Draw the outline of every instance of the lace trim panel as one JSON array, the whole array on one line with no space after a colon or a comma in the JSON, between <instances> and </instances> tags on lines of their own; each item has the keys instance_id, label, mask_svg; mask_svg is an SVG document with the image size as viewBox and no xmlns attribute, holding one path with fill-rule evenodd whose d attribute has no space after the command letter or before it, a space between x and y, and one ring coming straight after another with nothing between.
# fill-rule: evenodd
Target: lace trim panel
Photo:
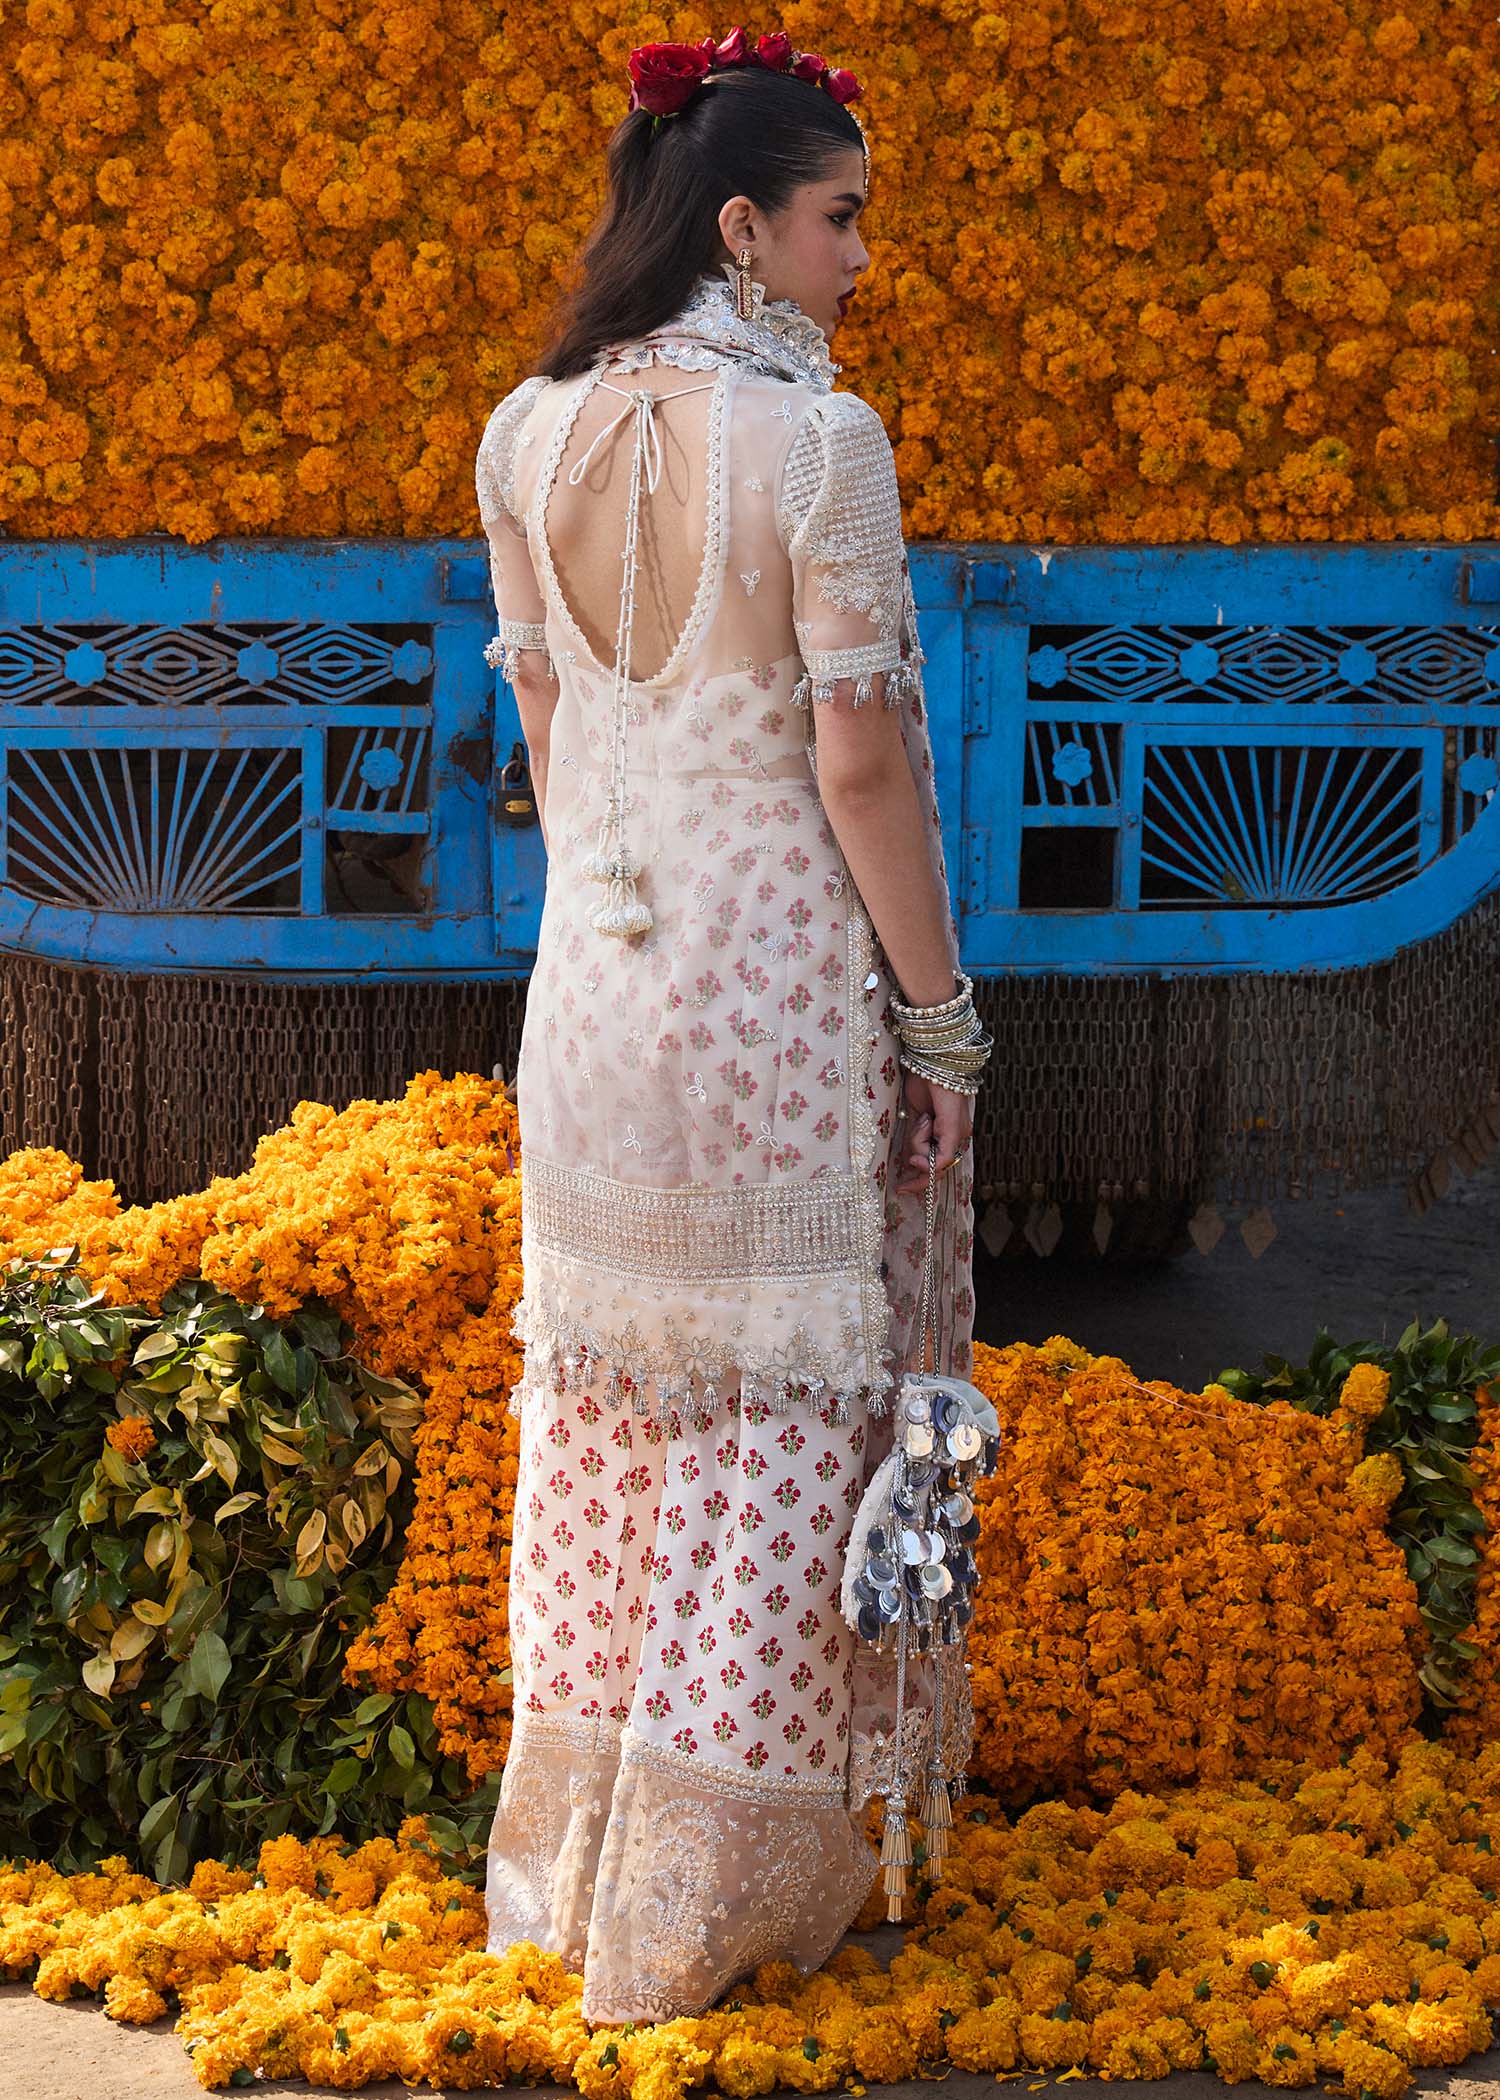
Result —
<instances>
[{"instance_id":1,"label":"lace trim panel","mask_svg":"<svg viewBox=\"0 0 1500 2100\"><path fill-rule=\"evenodd\" d=\"M804 1184L667 1188L625 1182L597 1172L534 1157L526 1159L522 1185L524 1226L529 1245L570 1257L586 1247L591 1267L611 1273L679 1283L803 1276L847 1269L860 1255L858 1189L854 1176L826 1174Z\"/></svg>"},{"instance_id":2,"label":"lace trim panel","mask_svg":"<svg viewBox=\"0 0 1500 2100\"><path fill-rule=\"evenodd\" d=\"M802 1404L835 1424L847 1422L855 1406L878 1418L888 1411L889 1371L869 1383L847 1382L849 1360L868 1354L869 1335L847 1328L836 1357L801 1321L783 1345L770 1351L737 1336L724 1340L681 1326L669 1318L654 1321L656 1339L648 1341L631 1318L617 1331L585 1320L577 1311L579 1287L559 1289L538 1280L532 1268L513 1314L513 1334L525 1348L525 1370L509 1394L508 1413L521 1419L529 1392L543 1387L557 1394L600 1390L597 1396L614 1411L628 1399L634 1415L653 1414L676 1432L686 1420L698 1428L710 1424L725 1400L719 1389L739 1377L739 1405L761 1404L781 1415Z\"/></svg>"},{"instance_id":3,"label":"lace trim panel","mask_svg":"<svg viewBox=\"0 0 1500 2100\"><path fill-rule=\"evenodd\" d=\"M724 264L724 275L702 274L681 312L652 333L605 356L607 361L626 370L644 370L654 359L689 370L715 370L731 365L828 393L841 367L831 360L823 330L791 300L767 301L763 284L752 280L752 316L746 321L737 316L731 264Z\"/></svg>"},{"instance_id":4,"label":"lace trim panel","mask_svg":"<svg viewBox=\"0 0 1500 2100\"><path fill-rule=\"evenodd\" d=\"M543 389L550 383L546 375L533 375L520 382L494 409L480 438L476 456L476 491L482 523L488 533L500 523L502 510L516 525L522 522L515 511L516 444L522 426Z\"/></svg>"},{"instance_id":5,"label":"lace trim panel","mask_svg":"<svg viewBox=\"0 0 1500 2100\"><path fill-rule=\"evenodd\" d=\"M841 612L865 612L883 641L897 636L902 608L905 553L898 486L890 443L878 413L857 395L839 393L810 403L784 460L776 498L778 524L785 547L795 564L809 564L817 570L819 598Z\"/></svg>"}]
</instances>

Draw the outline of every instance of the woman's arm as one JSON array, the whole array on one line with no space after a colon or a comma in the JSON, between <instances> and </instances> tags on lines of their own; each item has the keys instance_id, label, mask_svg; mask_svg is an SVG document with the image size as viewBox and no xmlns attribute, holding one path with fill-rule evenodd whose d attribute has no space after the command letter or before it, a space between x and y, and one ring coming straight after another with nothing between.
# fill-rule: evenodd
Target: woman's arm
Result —
<instances>
[{"instance_id":1,"label":"woman's arm","mask_svg":"<svg viewBox=\"0 0 1500 2100\"><path fill-rule=\"evenodd\" d=\"M817 775L820 798L906 1004L937 1005L953 997L958 985L948 957L947 932L950 904L936 883L923 830L924 821L902 739L900 711L883 706L883 673L872 679L872 703L853 707L854 679L836 681L833 699L817 701Z\"/></svg>"},{"instance_id":2,"label":"woman's arm","mask_svg":"<svg viewBox=\"0 0 1500 2100\"><path fill-rule=\"evenodd\" d=\"M558 688L546 655L529 649L520 653L517 667L510 680L517 702L544 848L547 844L545 809L552 715L556 704Z\"/></svg>"}]
</instances>

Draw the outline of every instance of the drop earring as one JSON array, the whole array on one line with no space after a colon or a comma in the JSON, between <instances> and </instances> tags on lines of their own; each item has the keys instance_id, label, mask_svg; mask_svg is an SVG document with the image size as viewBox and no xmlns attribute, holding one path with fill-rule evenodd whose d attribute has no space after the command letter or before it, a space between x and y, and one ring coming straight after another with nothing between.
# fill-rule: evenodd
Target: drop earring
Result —
<instances>
[{"instance_id":1,"label":"drop earring","mask_svg":"<svg viewBox=\"0 0 1500 2100\"><path fill-rule=\"evenodd\" d=\"M736 261L735 299L736 313L740 319L749 320L753 313L752 284L750 274L752 251L748 248L741 248Z\"/></svg>"}]
</instances>

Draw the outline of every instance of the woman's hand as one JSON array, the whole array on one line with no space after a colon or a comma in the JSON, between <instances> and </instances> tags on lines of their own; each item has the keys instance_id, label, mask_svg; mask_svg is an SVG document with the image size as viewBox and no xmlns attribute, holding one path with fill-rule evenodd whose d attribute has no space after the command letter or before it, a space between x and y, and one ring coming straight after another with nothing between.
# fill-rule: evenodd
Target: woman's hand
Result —
<instances>
[{"instance_id":1,"label":"woman's hand","mask_svg":"<svg viewBox=\"0 0 1500 2100\"><path fill-rule=\"evenodd\" d=\"M903 1069L902 1105L907 1115L899 1127L903 1134L895 1189L899 1193L925 1193L928 1181L930 1145L937 1143L937 1170L940 1175L955 1163L972 1135L974 1097L948 1089Z\"/></svg>"}]
</instances>

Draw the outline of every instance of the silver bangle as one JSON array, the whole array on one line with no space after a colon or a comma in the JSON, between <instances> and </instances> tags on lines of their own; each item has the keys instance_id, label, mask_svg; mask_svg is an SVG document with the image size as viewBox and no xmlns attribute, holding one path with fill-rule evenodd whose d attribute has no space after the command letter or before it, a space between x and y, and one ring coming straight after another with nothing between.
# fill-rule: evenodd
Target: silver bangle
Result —
<instances>
[{"instance_id":1,"label":"silver bangle","mask_svg":"<svg viewBox=\"0 0 1500 2100\"><path fill-rule=\"evenodd\" d=\"M978 1092L978 1073L968 1078L945 1067L930 1065L922 1058L900 1053L897 1061L903 1069L954 1092L972 1096Z\"/></svg>"}]
</instances>

